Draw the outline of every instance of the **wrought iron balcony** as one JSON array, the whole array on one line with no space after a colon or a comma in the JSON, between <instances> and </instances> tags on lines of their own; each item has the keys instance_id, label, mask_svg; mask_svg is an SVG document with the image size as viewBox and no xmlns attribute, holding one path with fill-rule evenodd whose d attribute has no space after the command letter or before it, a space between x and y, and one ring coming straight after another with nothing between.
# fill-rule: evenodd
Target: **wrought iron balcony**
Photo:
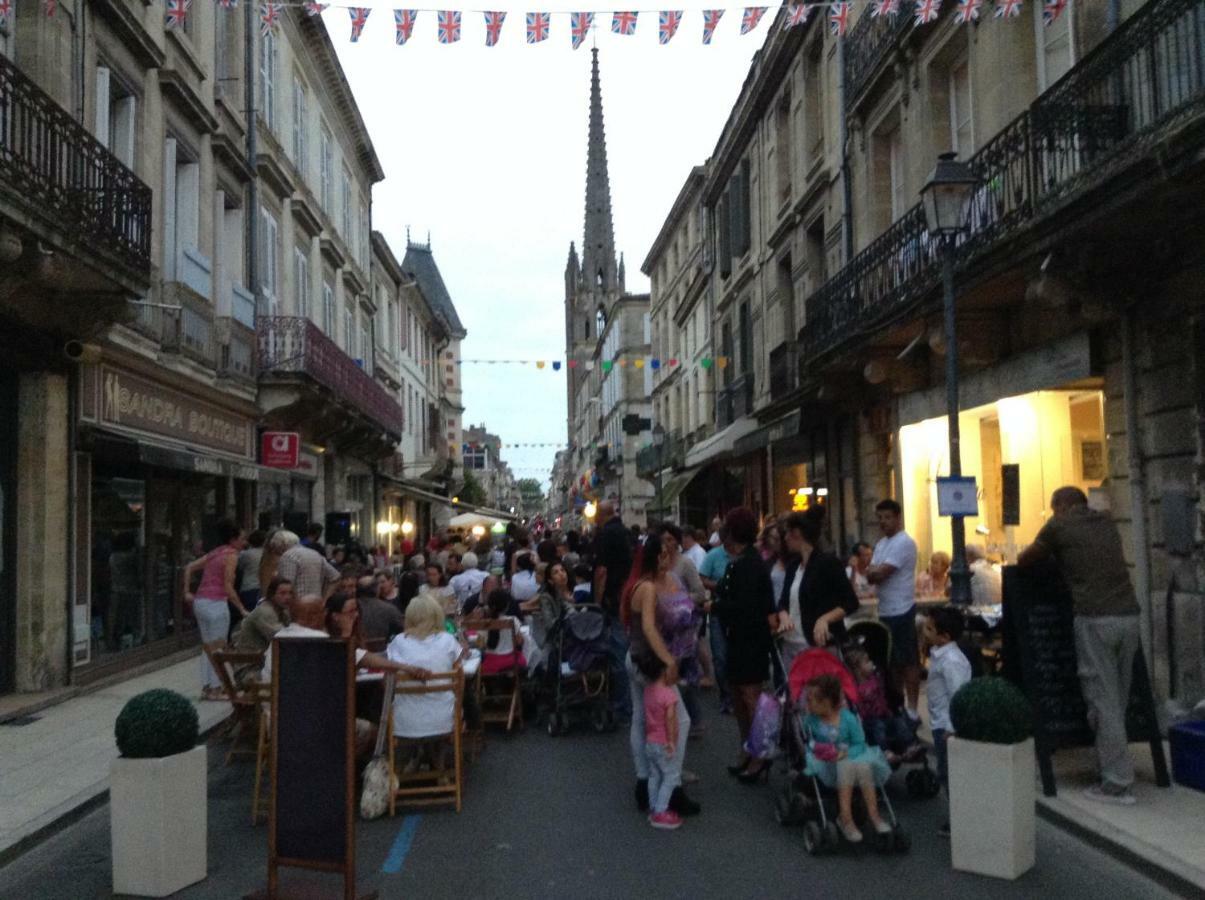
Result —
<instances>
[{"instance_id":1,"label":"wrought iron balcony","mask_svg":"<svg viewBox=\"0 0 1205 900\"><path fill-rule=\"evenodd\" d=\"M362 414L390 434L400 435L403 425L403 412L400 406L384 387L364 371L311 321L300 317L260 317L257 323L258 361L261 379L285 375L303 375L330 391L340 400L351 404Z\"/></svg>"},{"instance_id":2,"label":"wrought iron balcony","mask_svg":"<svg viewBox=\"0 0 1205 900\"><path fill-rule=\"evenodd\" d=\"M660 470L666 468L680 468L684 463L686 446L679 431L672 431L665 435L661 447L654 444L641 448L636 454L637 474L641 477L652 477Z\"/></svg>"},{"instance_id":3,"label":"wrought iron balcony","mask_svg":"<svg viewBox=\"0 0 1205 900\"><path fill-rule=\"evenodd\" d=\"M966 268L1040 220L1051 217L1070 202L1103 185L1143 151L1158 143L1163 132L1205 114L1205 0L1151 0L968 160L981 183L967 207L967 229L959 238L958 266ZM907 314L931 292L939 278L938 244L927 233L922 209L918 203L807 299L807 323L800 335L801 350L810 361L834 351Z\"/></svg>"},{"instance_id":4,"label":"wrought iron balcony","mask_svg":"<svg viewBox=\"0 0 1205 900\"><path fill-rule=\"evenodd\" d=\"M211 368L216 366L217 359L215 351L213 311L211 305L180 282L169 282L164 284L163 299L171 307L162 309L162 328L161 345L164 350L175 352Z\"/></svg>"},{"instance_id":5,"label":"wrought iron balcony","mask_svg":"<svg viewBox=\"0 0 1205 900\"><path fill-rule=\"evenodd\" d=\"M847 104L852 105L878 74L883 65L905 34L911 31L915 23L915 17L904 2L896 15L875 16L870 9L863 13L846 38L845 47L844 69L847 89Z\"/></svg>"},{"instance_id":6,"label":"wrought iron balcony","mask_svg":"<svg viewBox=\"0 0 1205 900\"><path fill-rule=\"evenodd\" d=\"M754 395L754 382L752 373L747 373L720 390L717 396L717 430L726 427L744 416L752 414L755 408Z\"/></svg>"},{"instance_id":7,"label":"wrought iron balcony","mask_svg":"<svg viewBox=\"0 0 1205 900\"><path fill-rule=\"evenodd\" d=\"M769 359L769 381L771 402L777 402L790 395L799 385L799 371L797 345L795 341L791 340L782 343L771 351Z\"/></svg>"},{"instance_id":8,"label":"wrought iron balcony","mask_svg":"<svg viewBox=\"0 0 1205 900\"><path fill-rule=\"evenodd\" d=\"M32 219L40 220L48 229L61 230L85 246L107 253L145 279L150 273L152 190L4 55L0 53L0 194L19 203Z\"/></svg>"}]
</instances>

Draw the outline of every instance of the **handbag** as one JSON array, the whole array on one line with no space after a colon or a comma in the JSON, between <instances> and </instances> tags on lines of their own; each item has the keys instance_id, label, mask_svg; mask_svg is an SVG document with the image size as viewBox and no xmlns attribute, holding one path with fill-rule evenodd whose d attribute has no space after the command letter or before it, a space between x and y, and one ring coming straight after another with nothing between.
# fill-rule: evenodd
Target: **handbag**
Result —
<instances>
[{"instance_id":1,"label":"handbag","mask_svg":"<svg viewBox=\"0 0 1205 900\"><path fill-rule=\"evenodd\" d=\"M778 755L782 708L780 699L767 692L763 692L758 699L748 737L744 745L744 750L754 759L759 760L772 759Z\"/></svg>"},{"instance_id":2,"label":"handbag","mask_svg":"<svg viewBox=\"0 0 1205 900\"><path fill-rule=\"evenodd\" d=\"M363 819L368 820L379 818L386 811L392 788L388 761L384 752L390 709L392 705L395 682L395 672L386 672L383 685L384 697L373 758L366 767L363 778L363 786L360 803L360 814Z\"/></svg>"}]
</instances>

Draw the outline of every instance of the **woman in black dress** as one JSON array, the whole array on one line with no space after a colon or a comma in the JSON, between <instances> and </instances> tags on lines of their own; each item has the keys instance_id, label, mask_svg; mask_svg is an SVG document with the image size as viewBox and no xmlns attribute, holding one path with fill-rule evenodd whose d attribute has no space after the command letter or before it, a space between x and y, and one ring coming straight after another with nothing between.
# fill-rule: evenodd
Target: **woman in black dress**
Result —
<instances>
[{"instance_id":1,"label":"woman in black dress","mask_svg":"<svg viewBox=\"0 0 1205 900\"><path fill-rule=\"evenodd\" d=\"M859 610L859 601L845 572L843 563L834 555L820 549L823 520L823 510L813 510L806 513L792 513L785 522L785 538L791 557L786 569L783 590L778 600L779 631L783 633L782 647L785 666L789 672L791 661L798 652L808 646L819 647L839 646L845 639L844 617Z\"/></svg>"},{"instance_id":2,"label":"woman in black dress","mask_svg":"<svg viewBox=\"0 0 1205 900\"><path fill-rule=\"evenodd\" d=\"M753 513L745 508L735 508L728 513L725 522L728 538L728 549L732 559L717 589L716 609L725 635L728 649L727 676L731 688L733 711L739 727L741 747L740 763L729 767L729 773L747 782L755 782L769 770L770 760L752 761L744 749L758 699L768 675L773 628L777 625L776 601L768 568L755 547L758 525Z\"/></svg>"}]
</instances>

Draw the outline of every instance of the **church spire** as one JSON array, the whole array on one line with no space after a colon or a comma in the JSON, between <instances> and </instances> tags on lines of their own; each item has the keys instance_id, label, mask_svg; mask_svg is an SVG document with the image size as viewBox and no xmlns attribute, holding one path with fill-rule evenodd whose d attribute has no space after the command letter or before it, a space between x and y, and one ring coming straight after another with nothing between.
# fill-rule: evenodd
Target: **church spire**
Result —
<instances>
[{"instance_id":1,"label":"church spire","mask_svg":"<svg viewBox=\"0 0 1205 900\"><path fill-rule=\"evenodd\" d=\"M598 56L598 51L595 47L592 51L592 67L589 123L584 241L582 255L582 274L589 287L615 291L618 286L610 192L603 118Z\"/></svg>"}]
</instances>

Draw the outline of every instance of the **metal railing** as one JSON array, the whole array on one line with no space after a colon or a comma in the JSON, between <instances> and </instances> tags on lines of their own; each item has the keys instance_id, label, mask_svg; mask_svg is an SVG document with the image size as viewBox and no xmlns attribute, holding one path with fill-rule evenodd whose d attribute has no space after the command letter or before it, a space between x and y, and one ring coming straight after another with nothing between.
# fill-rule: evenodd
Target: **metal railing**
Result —
<instances>
[{"instance_id":1,"label":"metal railing","mask_svg":"<svg viewBox=\"0 0 1205 900\"><path fill-rule=\"evenodd\" d=\"M144 278L150 275L152 190L8 58L0 53L0 185L6 195L24 202L30 214L53 228L62 228L84 244L110 251Z\"/></svg>"},{"instance_id":2,"label":"metal railing","mask_svg":"<svg viewBox=\"0 0 1205 900\"><path fill-rule=\"evenodd\" d=\"M747 373L720 390L717 395L717 429L722 429L744 416L752 414L755 408L754 383L751 373Z\"/></svg>"},{"instance_id":3,"label":"metal railing","mask_svg":"<svg viewBox=\"0 0 1205 900\"><path fill-rule=\"evenodd\" d=\"M966 231L958 237L958 265L964 268L1014 234L1074 198L1104 183L1133 156L1153 144L1176 122L1205 115L1205 0L1151 0L968 160L980 183L967 205ZM801 349L810 361L904 315L933 288L939 277L938 242L929 238L919 203L888 228L807 300L807 323L801 333Z\"/></svg>"},{"instance_id":4,"label":"metal railing","mask_svg":"<svg viewBox=\"0 0 1205 900\"><path fill-rule=\"evenodd\" d=\"M776 402L787 396L799 386L799 374L797 344L793 339L782 343L771 351L769 359L769 385L771 402Z\"/></svg>"},{"instance_id":5,"label":"metal railing","mask_svg":"<svg viewBox=\"0 0 1205 900\"><path fill-rule=\"evenodd\" d=\"M256 336L254 330L245 326L236 318L220 317L215 320L218 351L217 366L218 374L231 379L247 382L253 382L256 375L255 359L256 353Z\"/></svg>"},{"instance_id":6,"label":"metal railing","mask_svg":"<svg viewBox=\"0 0 1205 900\"><path fill-rule=\"evenodd\" d=\"M877 74L885 61L904 35L914 27L915 17L906 0L901 3L899 12L895 15L875 16L868 9L857 21L845 41L845 56L844 65L847 105L852 105Z\"/></svg>"},{"instance_id":7,"label":"metal railing","mask_svg":"<svg viewBox=\"0 0 1205 900\"><path fill-rule=\"evenodd\" d=\"M304 375L331 391L339 399L347 402L390 434L400 434L403 426L403 410L385 388L363 370L312 322L303 317L259 317L257 324L258 359L261 379L281 374L297 374Z\"/></svg>"},{"instance_id":8,"label":"metal railing","mask_svg":"<svg viewBox=\"0 0 1205 900\"><path fill-rule=\"evenodd\" d=\"M179 353L199 363L213 367L217 362L214 337L214 319L212 307L185 286L176 282L164 283L163 298L173 307L163 308L161 345L164 350Z\"/></svg>"}]
</instances>

